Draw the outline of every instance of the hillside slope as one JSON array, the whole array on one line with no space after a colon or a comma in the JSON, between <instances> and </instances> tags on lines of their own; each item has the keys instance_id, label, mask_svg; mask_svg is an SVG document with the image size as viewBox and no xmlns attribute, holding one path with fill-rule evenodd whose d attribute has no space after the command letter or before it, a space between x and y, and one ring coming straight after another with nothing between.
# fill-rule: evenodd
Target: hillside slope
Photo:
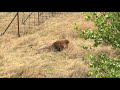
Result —
<instances>
[{"instance_id":1,"label":"hillside slope","mask_svg":"<svg viewBox=\"0 0 120 90\"><path fill-rule=\"evenodd\" d=\"M66 13L62 15L48 19L43 24L36 28L36 31L33 33L24 35L18 38L11 34L7 33L3 36L0 39L0 77L7 77L16 78L20 77L25 78L23 77L31 78L33 77L38 78L38 77L42 78L46 77L51 78L55 78L62 77L60 78L71 77L89 77L87 76L87 72L89 69L87 63L88 62L84 59L84 55L92 53L91 52L91 50L85 50L80 47L82 45L88 45L88 46L92 45L92 41L85 41L80 39L78 34L77 34L73 28L75 22L79 25L81 30L87 29L91 29L95 28L93 22L89 22L84 20L82 13L75 12L73 13ZM70 40L70 44L68 49L61 52L55 53L57 52L44 52L37 54L36 53L39 47L40 47L45 44L49 44L55 41L61 39L68 39ZM94 49L93 52L97 52Z\"/></svg>"}]
</instances>

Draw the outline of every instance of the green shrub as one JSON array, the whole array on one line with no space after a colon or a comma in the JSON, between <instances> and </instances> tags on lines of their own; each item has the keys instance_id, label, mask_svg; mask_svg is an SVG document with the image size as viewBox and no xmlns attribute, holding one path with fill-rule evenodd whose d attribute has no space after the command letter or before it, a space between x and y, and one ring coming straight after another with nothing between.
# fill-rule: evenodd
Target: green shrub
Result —
<instances>
[{"instance_id":1,"label":"green shrub","mask_svg":"<svg viewBox=\"0 0 120 90\"><path fill-rule=\"evenodd\" d=\"M90 67L92 68L89 73L91 76L99 78L120 78L120 59L116 59L106 58L108 57L104 54L101 54L97 55L90 55L91 62Z\"/></svg>"},{"instance_id":2,"label":"green shrub","mask_svg":"<svg viewBox=\"0 0 120 90\"><path fill-rule=\"evenodd\" d=\"M81 31L81 36L86 39L94 39L95 43L95 46L97 46L102 42L106 43L107 44L111 45L115 48L120 48L120 12L103 12L97 13L99 12L96 12L92 13L88 16L86 16L87 20L91 20L94 21L95 25L97 26L97 30L89 31L91 30Z\"/></svg>"},{"instance_id":3,"label":"green shrub","mask_svg":"<svg viewBox=\"0 0 120 90\"><path fill-rule=\"evenodd\" d=\"M85 18L86 20L90 20L94 21L94 22L97 27L97 29L95 30L86 30L80 31L80 37L86 39L84 40L89 39L93 39L94 41L94 46L96 46L96 48L99 44L104 43L108 45L110 45L115 48L120 48L120 12L92 12L88 14L87 15ZM90 72L88 73L92 76L91 77L105 78L110 77L120 77L120 59L110 58L109 58L105 55L103 54L99 54L101 55L91 55L90 58L91 61L90 66L92 68Z\"/></svg>"}]
</instances>

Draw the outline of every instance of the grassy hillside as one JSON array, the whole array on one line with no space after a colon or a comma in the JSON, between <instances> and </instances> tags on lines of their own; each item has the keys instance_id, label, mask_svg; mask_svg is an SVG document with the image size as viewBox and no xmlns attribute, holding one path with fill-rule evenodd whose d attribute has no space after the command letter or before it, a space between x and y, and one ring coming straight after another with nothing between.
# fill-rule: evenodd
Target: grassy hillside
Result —
<instances>
[{"instance_id":1,"label":"grassy hillside","mask_svg":"<svg viewBox=\"0 0 120 90\"><path fill-rule=\"evenodd\" d=\"M47 20L39 26L35 28L37 30L30 29L32 30L28 31L32 33L28 34L22 36L18 38L14 34L7 32L4 36L0 37L0 77L17 78L26 78L24 77L30 78L34 77L36 78L40 77L41 78L46 78L44 77L51 78L60 78L58 77L64 78L75 77L79 77L83 78L84 77L88 77L88 70L90 69L88 65L89 60L87 59L87 55L94 53L106 53L110 56L113 56L114 51L112 51L111 47L102 45L96 48L88 49L84 49L81 47L82 45L91 46L93 45L93 42L89 40L86 41L79 38L79 34L75 31L73 27L76 22L80 27L80 30L92 29L96 27L94 27L94 23L89 21L89 22L84 20L84 17L82 13L77 12L71 13L67 13L56 16L58 17L53 17ZM40 47L45 44L49 44L55 41L62 39L69 39L70 43L69 48L61 52L44 52L37 54L36 53L39 48ZM3 21L6 22L7 24L7 21Z\"/></svg>"}]
</instances>

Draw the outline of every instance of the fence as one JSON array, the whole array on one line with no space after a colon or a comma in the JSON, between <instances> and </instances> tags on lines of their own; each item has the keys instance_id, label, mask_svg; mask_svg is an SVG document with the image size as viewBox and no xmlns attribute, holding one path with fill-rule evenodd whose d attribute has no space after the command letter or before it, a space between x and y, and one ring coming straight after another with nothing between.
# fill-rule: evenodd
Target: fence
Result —
<instances>
[{"instance_id":1,"label":"fence","mask_svg":"<svg viewBox=\"0 0 120 90\"><path fill-rule=\"evenodd\" d=\"M6 32L9 33L16 34L16 32L19 37L22 35L29 33L31 33L30 30L34 30L35 32L36 27L37 27L43 23L48 19L52 17L57 16L63 12L0 12L0 26L1 26L0 28L1 36L5 34Z\"/></svg>"}]
</instances>

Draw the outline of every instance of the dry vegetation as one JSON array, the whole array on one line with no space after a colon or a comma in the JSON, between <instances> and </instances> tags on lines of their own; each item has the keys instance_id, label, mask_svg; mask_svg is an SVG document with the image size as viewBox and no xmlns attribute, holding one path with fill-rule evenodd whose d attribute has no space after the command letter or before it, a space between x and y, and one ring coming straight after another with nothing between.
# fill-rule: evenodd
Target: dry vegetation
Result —
<instances>
[{"instance_id":1,"label":"dry vegetation","mask_svg":"<svg viewBox=\"0 0 120 90\"><path fill-rule=\"evenodd\" d=\"M7 32L4 36L0 37L0 76L1 78L5 77L10 78L57 78L71 78L69 77L76 78L83 78L88 77L87 73L89 69L88 64L89 60L86 59L87 55L94 53L106 53L110 56L114 55L115 51L112 51L111 47L106 46L102 45L95 49L94 46L92 49L88 49L86 50L80 47L82 45L92 46L93 42L89 40L86 41L79 38L79 36L73 28L74 23L78 23L79 26L80 24L80 28L81 30L88 29L93 29L94 27L94 23L92 22L85 21L83 17L82 13L78 13L74 12L75 13L67 13L60 15L56 17L53 17L47 20L42 24L38 27L36 27L36 29L33 33L33 29L28 31L32 33L31 34L27 34L20 37L19 38L14 35L11 33ZM45 52L37 54L36 53L39 48L43 45L51 43L60 39L69 39L70 43L69 48L61 52ZM9 21L4 21L3 26L5 27L8 22ZM2 15L7 15L10 13L4 14L5 13L0 13L2 17ZM4 29L0 28L0 31Z\"/></svg>"}]
</instances>

